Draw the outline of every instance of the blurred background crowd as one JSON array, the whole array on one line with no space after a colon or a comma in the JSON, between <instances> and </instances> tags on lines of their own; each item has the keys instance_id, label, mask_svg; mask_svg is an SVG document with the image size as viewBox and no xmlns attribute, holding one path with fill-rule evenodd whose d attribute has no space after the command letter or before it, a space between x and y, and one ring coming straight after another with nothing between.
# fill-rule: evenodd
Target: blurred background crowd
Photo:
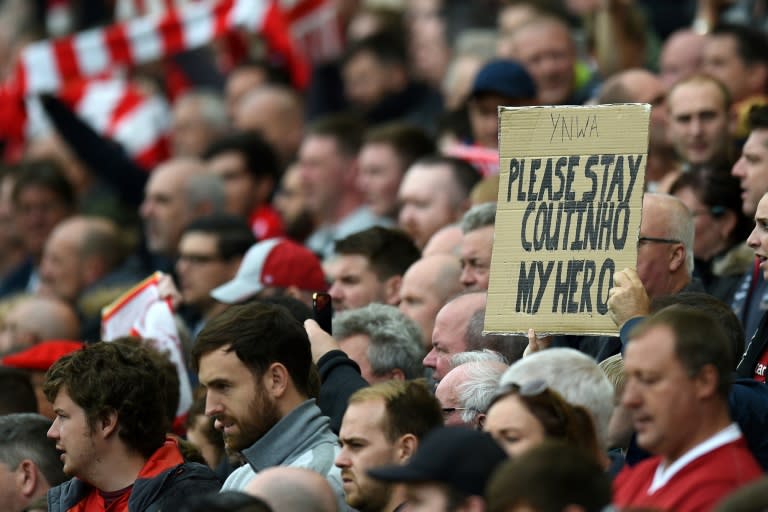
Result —
<instances>
[{"instance_id":1,"label":"blurred background crowd","mask_svg":"<svg viewBox=\"0 0 768 512\"><path fill-rule=\"evenodd\" d=\"M45 370L61 355L102 338L102 309L154 272L162 272L158 286L177 314L177 330L188 350L200 331L227 307L253 298L290 301L298 318L308 318L312 292L328 290L336 313L333 333L366 382L427 376L436 384L451 371L450 355L487 348L502 355L480 366L498 370L545 345L577 349L600 361L620 359L620 338L560 337L545 342L481 334L499 188L497 107L645 103L651 107L643 221L636 274L649 300L689 291L705 292L730 307L738 318L729 334L741 359L740 376L764 382L768 351L749 342L755 331L762 340L768 289L761 267L768 258L768 239L752 221L768 223L768 146L768 1L752 0L2 0L0 4L0 348L3 364L31 371L40 413L53 417L40 388ZM211 467L223 460L221 440L204 414L205 398L198 391L186 426L213 440ZM334 395L340 410L324 402L321 387L319 404L337 433L349 394ZM404 361L382 368L375 345L396 343ZM628 438L610 445L604 437L610 410L596 425L601 448L626 449ZM444 413L465 410L439 394ZM373 328L391 323L397 342ZM183 431L183 413L177 417L177 431Z\"/></svg>"}]
</instances>

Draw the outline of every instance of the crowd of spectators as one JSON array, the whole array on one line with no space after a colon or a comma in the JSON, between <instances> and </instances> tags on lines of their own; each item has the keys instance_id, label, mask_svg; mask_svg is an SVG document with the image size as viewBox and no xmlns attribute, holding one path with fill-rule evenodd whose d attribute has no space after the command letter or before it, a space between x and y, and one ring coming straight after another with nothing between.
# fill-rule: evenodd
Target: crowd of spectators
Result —
<instances>
[{"instance_id":1,"label":"crowd of spectators","mask_svg":"<svg viewBox=\"0 0 768 512\"><path fill-rule=\"evenodd\" d=\"M43 1L5 0L0 2L0 108L21 125L0 130L0 510L22 511L298 511L423 512L664 510L759 511L768 508L768 211L768 0L307 0ZM521 324L518 335L483 334L493 248L500 181L498 107L590 105L641 102L652 105L636 267L617 270L606 302L619 336L542 335ZM72 64L65 45L46 47L59 70L60 90L14 98L21 63L38 63L25 53L33 42L84 35L79 44L103 30L140 36L125 23L163 19L169 25L206 3L241 13L258 6L270 23L236 29L208 43L125 68L112 47L101 57L116 60L106 76L66 75ZM180 354L164 353L140 332L105 342L102 312L151 275L172 313ZM315 320L326 298L334 308L330 327ZM152 152L139 154L134 148L152 138ZM150 104L165 116L136 113Z\"/></svg>"}]
</instances>

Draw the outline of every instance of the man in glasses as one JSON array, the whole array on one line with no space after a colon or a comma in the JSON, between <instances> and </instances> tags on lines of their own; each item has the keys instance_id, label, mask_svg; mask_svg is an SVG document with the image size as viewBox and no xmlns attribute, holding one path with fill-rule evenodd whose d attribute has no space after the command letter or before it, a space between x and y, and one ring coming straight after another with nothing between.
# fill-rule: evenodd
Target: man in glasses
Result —
<instances>
[{"instance_id":1,"label":"man in glasses","mask_svg":"<svg viewBox=\"0 0 768 512\"><path fill-rule=\"evenodd\" d=\"M502 361L503 357L490 351L472 351L455 354L451 359L452 368L440 382L436 388L435 395L441 404L445 425L465 426L478 430L482 429L485 419L486 413L495 394L501 377L508 367L507 363Z\"/></svg>"},{"instance_id":2,"label":"man in glasses","mask_svg":"<svg viewBox=\"0 0 768 512\"><path fill-rule=\"evenodd\" d=\"M386 464L402 465L408 462L427 433L443 423L440 405L422 381L396 381L392 380L359 390L352 395L342 422L339 438L341 449L334 463L340 470L347 504L361 512L391 512L398 509L406 499L402 488L371 478L367 473L369 469Z\"/></svg>"},{"instance_id":3,"label":"man in glasses","mask_svg":"<svg viewBox=\"0 0 768 512\"><path fill-rule=\"evenodd\" d=\"M694 225L691 215L683 203L674 197L663 194L646 193L643 199L643 212L638 243L637 266L637 273L651 299L677 293L692 286Z\"/></svg>"},{"instance_id":4,"label":"man in glasses","mask_svg":"<svg viewBox=\"0 0 768 512\"><path fill-rule=\"evenodd\" d=\"M650 299L673 295L683 291L704 291L700 282L692 278L694 260L693 247L695 228L693 218L686 206L676 197L666 194L646 193L643 198L643 208L637 252L636 274ZM601 361L621 351L621 342L617 337L577 336L559 336L554 338L552 346L576 348ZM623 272L635 274L635 270L629 269Z\"/></svg>"},{"instance_id":5,"label":"man in glasses","mask_svg":"<svg viewBox=\"0 0 768 512\"><path fill-rule=\"evenodd\" d=\"M176 266L181 298L185 308L185 319L189 321L192 333L197 334L202 328L206 321L225 309L226 305L215 300L211 295L211 291L234 278L246 253L256 240L247 222L242 218L225 214L214 214L197 219L186 226L180 239Z\"/></svg>"}]
</instances>

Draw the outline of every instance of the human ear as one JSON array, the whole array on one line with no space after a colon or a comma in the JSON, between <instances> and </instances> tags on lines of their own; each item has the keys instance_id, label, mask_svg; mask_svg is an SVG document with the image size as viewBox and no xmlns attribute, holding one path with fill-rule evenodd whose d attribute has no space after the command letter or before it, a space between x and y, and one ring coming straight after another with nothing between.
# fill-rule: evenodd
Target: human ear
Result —
<instances>
[{"instance_id":1,"label":"human ear","mask_svg":"<svg viewBox=\"0 0 768 512\"><path fill-rule=\"evenodd\" d=\"M17 488L22 495L27 498L31 498L37 490L39 474L35 463L28 459L24 459L19 464L15 472L15 477L17 485Z\"/></svg>"},{"instance_id":2,"label":"human ear","mask_svg":"<svg viewBox=\"0 0 768 512\"><path fill-rule=\"evenodd\" d=\"M403 464L409 460L418 447L418 439L412 434L405 434L398 439L397 444L397 458L399 463Z\"/></svg>"},{"instance_id":3,"label":"human ear","mask_svg":"<svg viewBox=\"0 0 768 512\"><path fill-rule=\"evenodd\" d=\"M270 365L264 373L264 377L263 377L265 388L272 398L278 398L284 395L288 387L290 377L287 369L283 364L275 362Z\"/></svg>"}]
</instances>

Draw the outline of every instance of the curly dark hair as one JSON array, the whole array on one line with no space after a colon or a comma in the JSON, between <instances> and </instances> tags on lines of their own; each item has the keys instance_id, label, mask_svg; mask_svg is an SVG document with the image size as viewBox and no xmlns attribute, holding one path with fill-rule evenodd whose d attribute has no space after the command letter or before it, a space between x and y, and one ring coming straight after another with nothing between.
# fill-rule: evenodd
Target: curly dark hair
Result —
<instances>
[{"instance_id":1,"label":"curly dark hair","mask_svg":"<svg viewBox=\"0 0 768 512\"><path fill-rule=\"evenodd\" d=\"M43 389L47 399L53 402L61 390L65 390L73 402L83 409L92 430L98 421L114 411L118 414L118 434L121 440L132 449L148 457L162 445L170 425L166 413L166 394L163 375L155 363L147 348L139 345L99 342L62 357L48 370Z\"/></svg>"}]
</instances>

